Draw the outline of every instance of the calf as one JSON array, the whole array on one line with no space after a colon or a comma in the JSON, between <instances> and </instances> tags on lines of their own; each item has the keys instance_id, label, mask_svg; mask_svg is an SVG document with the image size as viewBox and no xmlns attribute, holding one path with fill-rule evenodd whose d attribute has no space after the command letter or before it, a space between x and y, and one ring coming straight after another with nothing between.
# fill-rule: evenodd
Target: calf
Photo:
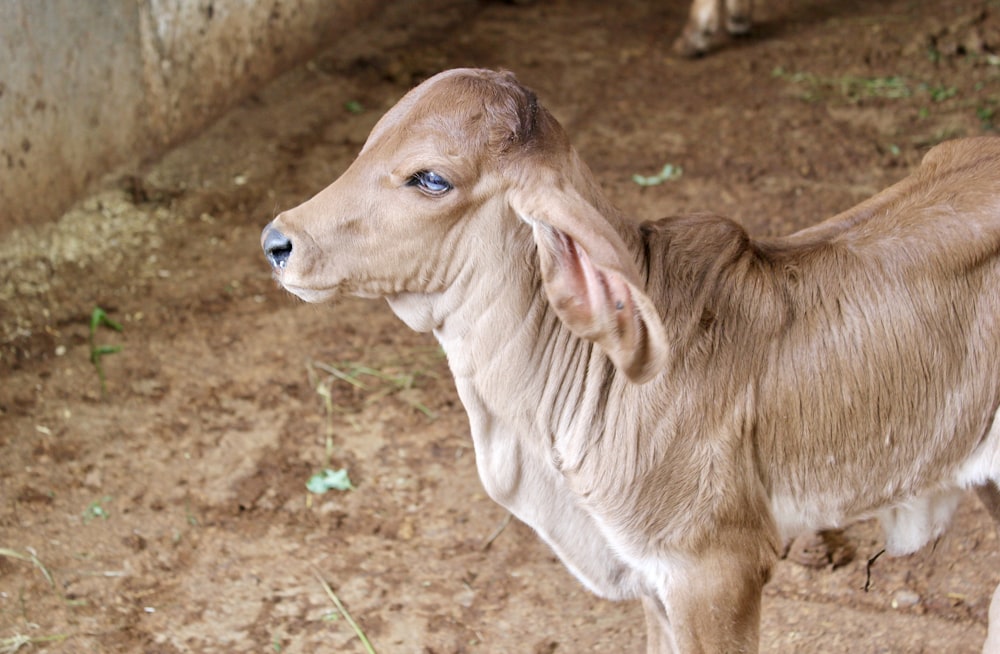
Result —
<instances>
[{"instance_id":1,"label":"calf","mask_svg":"<svg viewBox=\"0 0 1000 654\"><path fill-rule=\"evenodd\" d=\"M445 351L470 422L479 474L489 495L535 529L588 589L611 599L640 598L646 611L649 652L756 652L762 588L775 565L781 540L804 530L837 527L867 515L881 518L890 555L911 553L943 532L964 488L975 487L1000 521L1000 429L996 425L1000 380L1000 139L984 138L948 142L931 150L915 174L846 213L784 238L754 240L731 220L701 213L634 225L612 207L556 121L511 74L457 69L439 74L411 91L378 122L356 160L338 180L307 202L278 216L262 233L262 245L280 285L309 303L348 294L386 300L411 329L434 332ZM993 600L989 639L1000 642L1000 590Z\"/></svg>"}]
</instances>

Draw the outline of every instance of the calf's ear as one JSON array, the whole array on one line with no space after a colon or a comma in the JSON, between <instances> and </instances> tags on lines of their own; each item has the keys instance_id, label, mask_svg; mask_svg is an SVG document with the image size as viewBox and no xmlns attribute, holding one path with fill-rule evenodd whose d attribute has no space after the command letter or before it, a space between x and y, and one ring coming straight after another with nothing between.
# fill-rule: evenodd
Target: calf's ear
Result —
<instances>
[{"instance_id":1,"label":"calf's ear","mask_svg":"<svg viewBox=\"0 0 1000 654\"><path fill-rule=\"evenodd\" d=\"M516 214L532 228L539 259L544 289L550 303L563 323L576 335L596 343L620 370L636 383L648 382L665 367L669 350L662 320L652 301L643 291L636 264L627 247L610 222L573 189L547 188L541 191L513 191L511 197L511 205Z\"/></svg>"}]
</instances>

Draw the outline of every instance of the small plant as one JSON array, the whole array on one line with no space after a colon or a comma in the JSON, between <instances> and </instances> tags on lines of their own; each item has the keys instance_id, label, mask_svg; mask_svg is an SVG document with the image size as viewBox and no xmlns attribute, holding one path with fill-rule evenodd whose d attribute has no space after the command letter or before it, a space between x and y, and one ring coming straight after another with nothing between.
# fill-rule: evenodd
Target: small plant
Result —
<instances>
[{"instance_id":1,"label":"small plant","mask_svg":"<svg viewBox=\"0 0 1000 654\"><path fill-rule=\"evenodd\" d=\"M772 76L806 88L800 97L805 101L814 102L838 95L853 103L859 102L870 98L893 99L909 98L912 94L912 90L906 78L900 76L870 77L847 75L836 77L827 77L805 72L790 72L779 66L772 70Z\"/></svg>"},{"instance_id":2,"label":"small plant","mask_svg":"<svg viewBox=\"0 0 1000 654\"><path fill-rule=\"evenodd\" d=\"M956 87L933 86L927 88L933 102L942 102L957 95L958 91Z\"/></svg>"},{"instance_id":3,"label":"small plant","mask_svg":"<svg viewBox=\"0 0 1000 654\"><path fill-rule=\"evenodd\" d=\"M352 414L359 410L338 405L335 401L334 386L341 383L351 386L355 392L364 396L363 406L367 407L390 395L397 397L431 420L437 418L433 411L413 396L417 378L438 376L427 368L443 359L443 353L438 347L423 352L419 359L405 362L410 366L416 365L417 370L407 371L400 370L401 364L387 364L382 368L349 361L340 362L335 365L314 361L308 361L306 367L310 385L323 400L325 418L324 425L325 454L321 468L306 481L306 488L310 493L321 495L331 490L348 491L355 489L346 468L334 469L331 465L334 455L335 415L342 415L358 429Z\"/></svg>"},{"instance_id":4,"label":"small plant","mask_svg":"<svg viewBox=\"0 0 1000 654\"><path fill-rule=\"evenodd\" d=\"M991 131L995 129L994 119L996 111L994 107L984 106L976 109L976 115L981 122L981 126L984 131Z\"/></svg>"},{"instance_id":5,"label":"small plant","mask_svg":"<svg viewBox=\"0 0 1000 654\"><path fill-rule=\"evenodd\" d=\"M37 567L51 586L55 587L55 582L51 574L48 570L37 557L33 551L29 549L28 555L9 548L0 548L0 556L10 558L16 559L32 563L36 567Z\"/></svg>"},{"instance_id":6,"label":"small plant","mask_svg":"<svg viewBox=\"0 0 1000 654\"><path fill-rule=\"evenodd\" d=\"M82 515L84 522L86 523L96 518L106 520L109 518L110 514L103 505L111 501L112 497L106 496L98 500L96 500L90 503L84 511Z\"/></svg>"},{"instance_id":7,"label":"small plant","mask_svg":"<svg viewBox=\"0 0 1000 654\"><path fill-rule=\"evenodd\" d=\"M97 345L96 338L98 329L103 326L119 332L123 330L122 325L111 319L101 307L95 307L91 315L89 332L90 360L97 372L100 383L102 397L106 396L106 382L102 362L104 356L120 352L122 347L118 345Z\"/></svg>"},{"instance_id":8,"label":"small plant","mask_svg":"<svg viewBox=\"0 0 1000 654\"><path fill-rule=\"evenodd\" d=\"M199 523L198 519L191 507L190 501L189 500L185 502L185 511L186 521L189 526L193 527L197 527Z\"/></svg>"},{"instance_id":9,"label":"small plant","mask_svg":"<svg viewBox=\"0 0 1000 654\"><path fill-rule=\"evenodd\" d=\"M431 371L421 370L413 372L390 372L354 362L341 362L336 365L313 361L308 363L312 385L323 398L328 419L339 409L333 404L331 382L337 380L344 382L367 394L366 405L371 405L389 395L395 395L431 420L436 419L436 414L424 404L412 398L409 393L414 387L419 376L436 376ZM319 381L313 369L326 373L329 377L324 381ZM366 378L367 383L361 379Z\"/></svg>"},{"instance_id":10,"label":"small plant","mask_svg":"<svg viewBox=\"0 0 1000 654\"><path fill-rule=\"evenodd\" d=\"M320 472L315 474L306 482L306 486L309 491L315 494L323 494L330 490L339 490L341 491L354 490L354 487L349 478L346 468L335 470L325 468Z\"/></svg>"},{"instance_id":11,"label":"small plant","mask_svg":"<svg viewBox=\"0 0 1000 654\"><path fill-rule=\"evenodd\" d=\"M667 181L671 181L679 179L683 173L683 169L679 166L675 166L669 163L663 166L659 173L651 176L644 176L637 174L632 175L632 180L637 184L641 186L654 186L662 184Z\"/></svg>"},{"instance_id":12,"label":"small plant","mask_svg":"<svg viewBox=\"0 0 1000 654\"><path fill-rule=\"evenodd\" d=\"M60 634L45 636L30 636L19 634L13 636L0 639L0 654L13 654L25 646L29 646L37 644L60 642L70 637L66 634Z\"/></svg>"}]
</instances>

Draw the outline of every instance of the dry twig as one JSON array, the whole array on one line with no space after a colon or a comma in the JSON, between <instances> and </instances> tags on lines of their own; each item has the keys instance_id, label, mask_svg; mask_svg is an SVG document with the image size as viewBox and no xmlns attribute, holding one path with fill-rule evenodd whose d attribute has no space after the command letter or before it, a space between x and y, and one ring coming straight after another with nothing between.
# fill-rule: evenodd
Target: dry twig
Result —
<instances>
[{"instance_id":1,"label":"dry twig","mask_svg":"<svg viewBox=\"0 0 1000 654\"><path fill-rule=\"evenodd\" d=\"M504 519L494 532L487 538L481 548L484 551L489 549L494 541L496 540L510 523L514 515L508 512Z\"/></svg>"},{"instance_id":2,"label":"dry twig","mask_svg":"<svg viewBox=\"0 0 1000 654\"><path fill-rule=\"evenodd\" d=\"M333 603L337 610L346 620L361 641L365 649L368 654L376 654L374 649L364 632L351 616L346 609L331 587L323 578L319 570L314 568L314 573L326 593Z\"/></svg>"},{"instance_id":3,"label":"dry twig","mask_svg":"<svg viewBox=\"0 0 1000 654\"><path fill-rule=\"evenodd\" d=\"M871 569L876 560L885 553L885 549L882 549L875 555L867 561L866 570L866 582L864 586L864 591L867 592L870 590L871 584Z\"/></svg>"}]
</instances>

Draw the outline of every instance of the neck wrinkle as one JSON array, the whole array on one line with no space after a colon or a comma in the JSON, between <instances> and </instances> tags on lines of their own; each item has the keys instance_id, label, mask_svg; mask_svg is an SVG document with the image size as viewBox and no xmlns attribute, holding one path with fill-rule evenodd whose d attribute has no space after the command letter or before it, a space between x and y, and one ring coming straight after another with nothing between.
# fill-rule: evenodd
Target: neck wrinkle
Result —
<instances>
[{"instance_id":1,"label":"neck wrinkle","mask_svg":"<svg viewBox=\"0 0 1000 654\"><path fill-rule=\"evenodd\" d=\"M465 266L449 289L433 298L427 315L433 315L433 332L444 350L464 403L473 398L489 412L491 418L507 425L520 437L543 437L545 448L550 448L555 435L572 430L576 424L585 424L591 432L600 433L594 422L604 418L596 412L605 403L599 396L604 387L607 368L606 357L592 344L573 335L561 322L549 304L536 267L521 265L513 258L494 267L480 261ZM493 275L502 267L508 272L497 279Z\"/></svg>"}]
</instances>

